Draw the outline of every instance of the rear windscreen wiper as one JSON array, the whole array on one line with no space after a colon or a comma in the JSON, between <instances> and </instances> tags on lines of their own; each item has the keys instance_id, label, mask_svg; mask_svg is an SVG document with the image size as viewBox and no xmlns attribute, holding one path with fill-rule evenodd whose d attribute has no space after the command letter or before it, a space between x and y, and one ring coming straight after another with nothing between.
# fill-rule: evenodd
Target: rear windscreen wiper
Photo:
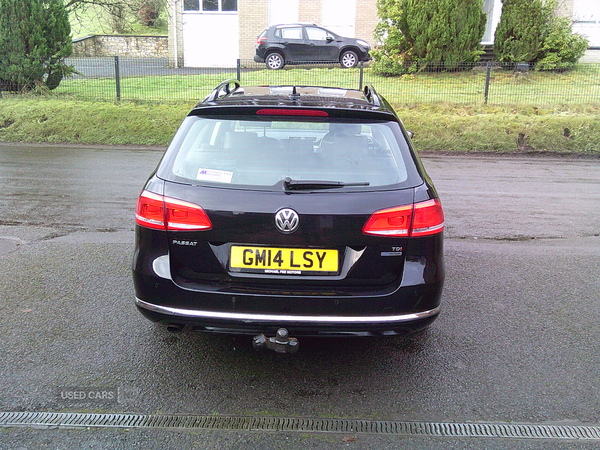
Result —
<instances>
[{"instance_id":1,"label":"rear windscreen wiper","mask_svg":"<svg viewBox=\"0 0 600 450\"><path fill-rule=\"evenodd\" d=\"M371 184L368 182L357 182L347 183L339 181L308 180L293 180L288 177L283 180L283 185L285 190L302 190L325 189L359 186L368 186Z\"/></svg>"}]
</instances>

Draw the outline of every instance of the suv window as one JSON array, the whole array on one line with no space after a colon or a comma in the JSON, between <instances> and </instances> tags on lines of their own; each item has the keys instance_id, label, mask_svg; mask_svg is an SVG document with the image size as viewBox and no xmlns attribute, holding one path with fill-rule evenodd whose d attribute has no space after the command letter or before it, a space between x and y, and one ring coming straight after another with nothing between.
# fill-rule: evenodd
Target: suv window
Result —
<instances>
[{"instance_id":1,"label":"suv window","mask_svg":"<svg viewBox=\"0 0 600 450\"><path fill-rule=\"evenodd\" d=\"M362 189L393 185L409 185L419 178L410 158L407 144L397 123L392 122L344 123L326 123L322 122L238 120L189 116L174 140L174 148L170 154L175 154L173 163L166 166L167 173L158 173L162 177L175 181L226 186L244 185L262 189L272 189L287 177L298 180L340 181L346 183L363 183Z\"/></svg>"},{"instance_id":2,"label":"suv window","mask_svg":"<svg viewBox=\"0 0 600 450\"><path fill-rule=\"evenodd\" d=\"M302 28L300 27L295 27L293 28L281 28L277 30L277 31L281 32L280 33L281 38L286 39L292 39L299 40L303 39Z\"/></svg>"},{"instance_id":3,"label":"suv window","mask_svg":"<svg viewBox=\"0 0 600 450\"><path fill-rule=\"evenodd\" d=\"M333 38L333 36L325 30L320 28L312 27L306 27L306 32L309 40L325 41L326 40L328 36L329 37Z\"/></svg>"}]
</instances>

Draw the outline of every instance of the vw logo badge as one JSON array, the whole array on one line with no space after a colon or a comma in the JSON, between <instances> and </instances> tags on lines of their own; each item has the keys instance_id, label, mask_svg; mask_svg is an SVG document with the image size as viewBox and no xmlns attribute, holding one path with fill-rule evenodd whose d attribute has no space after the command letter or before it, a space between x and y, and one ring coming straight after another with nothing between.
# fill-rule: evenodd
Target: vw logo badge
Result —
<instances>
[{"instance_id":1,"label":"vw logo badge","mask_svg":"<svg viewBox=\"0 0 600 450\"><path fill-rule=\"evenodd\" d=\"M298 228L299 224L299 217L297 213L293 210L289 208L284 208L275 213L275 222L277 229L283 233L288 234L292 233Z\"/></svg>"}]
</instances>

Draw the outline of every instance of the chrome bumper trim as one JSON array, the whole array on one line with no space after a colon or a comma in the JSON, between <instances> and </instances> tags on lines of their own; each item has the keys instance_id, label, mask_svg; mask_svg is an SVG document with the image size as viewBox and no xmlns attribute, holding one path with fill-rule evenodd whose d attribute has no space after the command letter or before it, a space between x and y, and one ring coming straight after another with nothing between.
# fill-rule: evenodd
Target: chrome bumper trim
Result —
<instances>
[{"instance_id":1,"label":"chrome bumper trim","mask_svg":"<svg viewBox=\"0 0 600 450\"><path fill-rule=\"evenodd\" d=\"M144 301L136 297L135 301L137 306L141 307L153 312L181 318L198 319L214 319L240 321L248 323L263 322L292 323L328 323L333 324L337 323L342 324L400 323L413 321L430 317L438 314L440 310L440 306L430 310L414 313L389 316L300 316L288 315L221 312L193 310L169 307L152 304Z\"/></svg>"}]
</instances>

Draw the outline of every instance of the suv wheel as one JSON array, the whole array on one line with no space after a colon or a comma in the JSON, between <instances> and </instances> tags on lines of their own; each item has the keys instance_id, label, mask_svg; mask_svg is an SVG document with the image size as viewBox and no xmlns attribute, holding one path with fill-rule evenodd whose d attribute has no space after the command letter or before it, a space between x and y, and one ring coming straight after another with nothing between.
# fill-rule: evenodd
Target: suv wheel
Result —
<instances>
[{"instance_id":1,"label":"suv wheel","mask_svg":"<svg viewBox=\"0 0 600 450\"><path fill-rule=\"evenodd\" d=\"M358 58L357 54L353 51L346 51L341 55L340 62L343 68L351 68L356 66L358 62Z\"/></svg>"},{"instance_id":2,"label":"suv wheel","mask_svg":"<svg viewBox=\"0 0 600 450\"><path fill-rule=\"evenodd\" d=\"M267 68L274 70L282 69L285 63L282 55L276 52L271 52L273 53L268 54L266 58L266 64Z\"/></svg>"}]
</instances>

